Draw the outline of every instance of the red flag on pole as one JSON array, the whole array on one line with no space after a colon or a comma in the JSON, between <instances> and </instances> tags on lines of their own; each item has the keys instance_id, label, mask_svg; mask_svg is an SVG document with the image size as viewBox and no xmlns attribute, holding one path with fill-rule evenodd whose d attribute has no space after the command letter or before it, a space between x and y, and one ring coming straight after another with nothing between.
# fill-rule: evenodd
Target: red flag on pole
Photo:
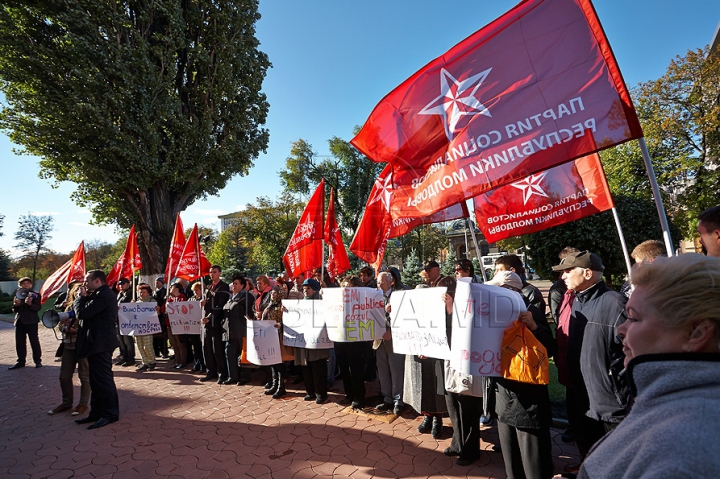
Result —
<instances>
[{"instance_id":1,"label":"red flag on pole","mask_svg":"<svg viewBox=\"0 0 720 479\"><path fill-rule=\"evenodd\" d=\"M206 258L199 241L197 224L195 224L188 238L179 260L177 269L175 273L175 277L182 278L191 281L209 274L211 266L210 262Z\"/></svg>"},{"instance_id":2,"label":"red flag on pole","mask_svg":"<svg viewBox=\"0 0 720 479\"><path fill-rule=\"evenodd\" d=\"M169 283L175 275L179 262L186 244L186 240L182 221L178 212L176 219L175 227L165 271L165 281Z\"/></svg>"},{"instance_id":3,"label":"red flag on pole","mask_svg":"<svg viewBox=\"0 0 720 479\"><path fill-rule=\"evenodd\" d=\"M492 243L506 238L531 233L580 219L613 208L614 204L598 154L593 154L534 175L479 196L474 199L476 217L478 225L488 242Z\"/></svg>"},{"instance_id":4,"label":"red flag on pole","mask_svg":"<svg viewBox=\"0 0 720 479\"><path fill-rule=\"evenodd\" d=\"M322 266L323 215L324 209L324 178L310 199L291 238L290 242L283 257L283 262L288 272L294 277Z\"/></svg>"},{"instance_id":5,"label":"red flag on pole","mask_svg":"<svg viewBox=\"0 0 720 479\"><path fill-rule=\"evenodd\" d=\"M43 284L40 291L41 305L50 297L65 285L73 281L84 281L85 273L85 258L84 241L82 241L70 260L64 264L50 276Z\"/></svg>"},{"instance_id":6,"label":"red flag on pole","mask_svg":"<svg viewBox=\"0 0 720 479\"><path fill-rule=\"evenodd\" d=\"M137 243L137 239L135 233L135 225L132 225L124 251L110 272L107 276L106 284L111 288L118 281L123 278L131 279L136 271L142 269L142 264Z\"/></svg>"},{"instance_id":7,"label":"red flag on pole","mask_svg":"<svg viewBox=\"0 0 720 479\"><path fill-rule=\"evenodd\" d=\"M563 163L641 136L642 132L628 92L596 14L589 0L526 0L421 69L382 99L351 143L373 161L392 163L393 169L392 217L425 216L452 204Z\"/></svg>"},{"instance_id":8,"label":"red flag on pole","mask_svg":"<svg viewBox=\"0 0 720 479\"><path fill-rule=\"evenodd\" d=\"M392 170L391 165L387 165L379 176L372 189L361 220L350 248L359 258L372 265L377 272L382 261L387 240L406 234L418 225L449 221L456 219L469 217L469 212L464 201L453 205L431 215L422 217L392 219L390 212L390 205L393 192Z\"/></svg>"},{"instance_id":9,"label":"red flag on pole","mask_svg":"<svg viewBox=\"0 0 720 479\"><path fill-rule=\"evenodd\" d=\"M342 236L336 220L334 201L334 189L331 189L328 209L324 231L324 239L329 248L327 264L326 268L332 279L338 276L351 268L345 247L342 240Z\"/></svg>"}]
</instances>

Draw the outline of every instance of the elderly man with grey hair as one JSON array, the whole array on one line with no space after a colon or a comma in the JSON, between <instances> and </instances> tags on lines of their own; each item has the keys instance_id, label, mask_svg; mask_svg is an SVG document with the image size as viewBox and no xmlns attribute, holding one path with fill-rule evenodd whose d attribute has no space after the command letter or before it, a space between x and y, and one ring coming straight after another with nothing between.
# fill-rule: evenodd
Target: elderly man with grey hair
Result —
<instances>
[{"instance_id":1,"label":"elderly man with grey hair","mask_svg":"<svg viewBox=\"0 0 720 479\"><path fill-rule=\"evenodd\" d=\"M386 314L386 331L381 340L376 340L373 346L376 350L377 368L383 402L375 408L381 411L388 411L392 409L394 414L400 414L405 407L403 400L404 373L405 355L393 352L390 318L390 297L395 288L393 277L389 272L381 272L378 277L378 287L383 292Z\"/></svg>"}]
</instances>

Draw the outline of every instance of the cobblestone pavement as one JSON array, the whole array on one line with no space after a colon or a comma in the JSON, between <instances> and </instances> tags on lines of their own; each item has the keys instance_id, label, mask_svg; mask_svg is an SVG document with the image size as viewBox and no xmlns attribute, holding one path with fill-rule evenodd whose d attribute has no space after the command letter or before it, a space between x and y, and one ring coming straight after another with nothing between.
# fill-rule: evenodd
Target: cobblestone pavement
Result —
<instances>
[{"instance_id":1,"label":"cobblestone pavement","mask_svg":"<svg viewBox=\"0 0 720 479\"><path fill-rule=\"evenodd\" d=\"M38 369L30 367L9 371L6 367L15 363L14 331L11 323L0 321L0 478L91 478L138 479L159 477L196 479L236 477L309 479L315 477L391 478L398 477L505 477L501 454L491 450L497 442L496 428L483 428L482 435L482 458L470 467L460 467L442 452L450 444L451 428L446 417L443 437L439 441L417 431L420 419L410 410L389 424L366 417L341 412L344 407L336 403L344 396L337 392L331 393L329 402L322 405L303 401L302 385L290 387L290 395L281 400L273 400L262 394L262 372L255 372L252 384L239 387L197 382L198 374L167 369L167 362L160 361L155 372L136 373L133 368L115 368L115 378L120 398L120 421L92 431L74 423L69 412L49 417L47 411L60 404L59 362L54 362L53 354L58 345L51 331L40 326L44 366ZM553 453L558 473L569 463L579 462L576 447L560 442L560 431L553 429ZM379 393L377 383L368 383L368 395ZM79 382L75 377L76 401L79 396Z\"/></svg>"}]
</instances>

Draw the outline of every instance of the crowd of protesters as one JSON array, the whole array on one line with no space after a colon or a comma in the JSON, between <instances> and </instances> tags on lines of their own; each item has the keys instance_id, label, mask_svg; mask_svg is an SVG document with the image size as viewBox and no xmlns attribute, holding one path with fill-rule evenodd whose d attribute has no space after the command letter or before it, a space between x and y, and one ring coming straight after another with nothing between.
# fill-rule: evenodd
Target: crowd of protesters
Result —
<instances>
[{"instance_id":1,"label":"crowd of protesters","mask_svg":"<svg viewBox=\"0 0 720 479\"><path fill-rule=\"evenodd\" d=\"M253 368L263 371L265 394L276 400L286 396L288 379L304 383L305 400L321 404L328 400L328 389L339 374L345 395L340 402L356 409L367 408L365 382L379 377L381 400L374 410L401 415L408 406L424 417L417 431L441 438L443 417L448 415L454 431L445 455L458 457L458 465L470 465L480 458L480 424L496 420L501 450L508 478L550 478L554 472L551 451L550 426L552 420L548 387L501 378L483 378L458 393L451 385L462 379L444 360L394 353L392 341L390 296L396 291L406 289L395 267L375 275L371 268L363 268L358 275L335 280L318 273L311 278L271 277L234 275L226 284L220 266L212 266L209 286L177 280L166 289L164 277L157 278L155 288L141 282L133 299L127 277L117 282L116 303L132 301L155 301L163 329L157 336L124 336L116 329L119 345L116 367L136 366L138 373L157 368L157 357L171 359L170 368L203 374L199 382L243 386L250 382ZM720 373L720 207L712 208L700 215L700 241L708 256L689 254L664 259L663 242L645 241L631 253L637 264L621 294L604 283L602 258L591 252L568 247L559 252L559 263L552 268L559 276L545 299L537 288L527 282L521 258L511 254L497 258L495 276L485 284L519 292L527 308L518 319L554 359L560 383L565 386L568 424L562 440L576 442L583 463L567 467L565 474L578 473L580 477L713 477L720 474L720 457L712 451L720 438ZM323 289L340 286L378 288L386 301L386 333L374 342L336 343L333 349L282 348L282 361L263 368L250 366L242 357L247 320L272 319L282 339L283 299L322 300ZM86 412L90 394L88 360L75 352L77 328L63 324L60 382L63 402L47 414L72 410L74 416ZM463 259L455 264L455 277L442 276L438 262L428 260L421 275L424 287L443 287L448 341L452 342L452 310L457 280L480 282L471 261ZM202 335L173 334L164 310L167 302L200 301L203 310ZM38 314L33 295L14 303L20 321L16 329L26 335L30 313ZM76 364L82 385L79 403L73 410L72 377ZM55 307L70 310L81 285L75 284ZM18 363L10 369L24 367L24 337L18 333ZM117 407L109 415L91 427L117 420ZM36 367L41 367L39 346L31 341ZM101 416L92 415L78 422L91 422ZM136 365L135 346L142 359ZM701 455L702 461L682 460Z\"/></svg>"}]
</instances>

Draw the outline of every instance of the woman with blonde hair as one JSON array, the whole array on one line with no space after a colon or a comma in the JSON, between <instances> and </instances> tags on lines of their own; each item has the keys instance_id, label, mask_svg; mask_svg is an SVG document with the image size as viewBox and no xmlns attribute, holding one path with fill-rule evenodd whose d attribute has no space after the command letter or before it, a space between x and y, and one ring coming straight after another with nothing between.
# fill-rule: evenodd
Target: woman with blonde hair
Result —
<instances>
[{"instance_id":1,"label":"woman with blonde hair","mask_svg":"<svg viewBox=\"0 0 720 479\"><path fill-rule=\"evenodd\" d=\"M720 458L717 449L720 438L720 312L720 259L693 254L658 259L651 263L636 264L631 277L635 289L626 306L628 320L617 329L623 339L626 373L636 398L630 412L617 428L598 442L583 463L578 477L649 478L702 477L720 477Z\"/></svg>"}]
</instances>

